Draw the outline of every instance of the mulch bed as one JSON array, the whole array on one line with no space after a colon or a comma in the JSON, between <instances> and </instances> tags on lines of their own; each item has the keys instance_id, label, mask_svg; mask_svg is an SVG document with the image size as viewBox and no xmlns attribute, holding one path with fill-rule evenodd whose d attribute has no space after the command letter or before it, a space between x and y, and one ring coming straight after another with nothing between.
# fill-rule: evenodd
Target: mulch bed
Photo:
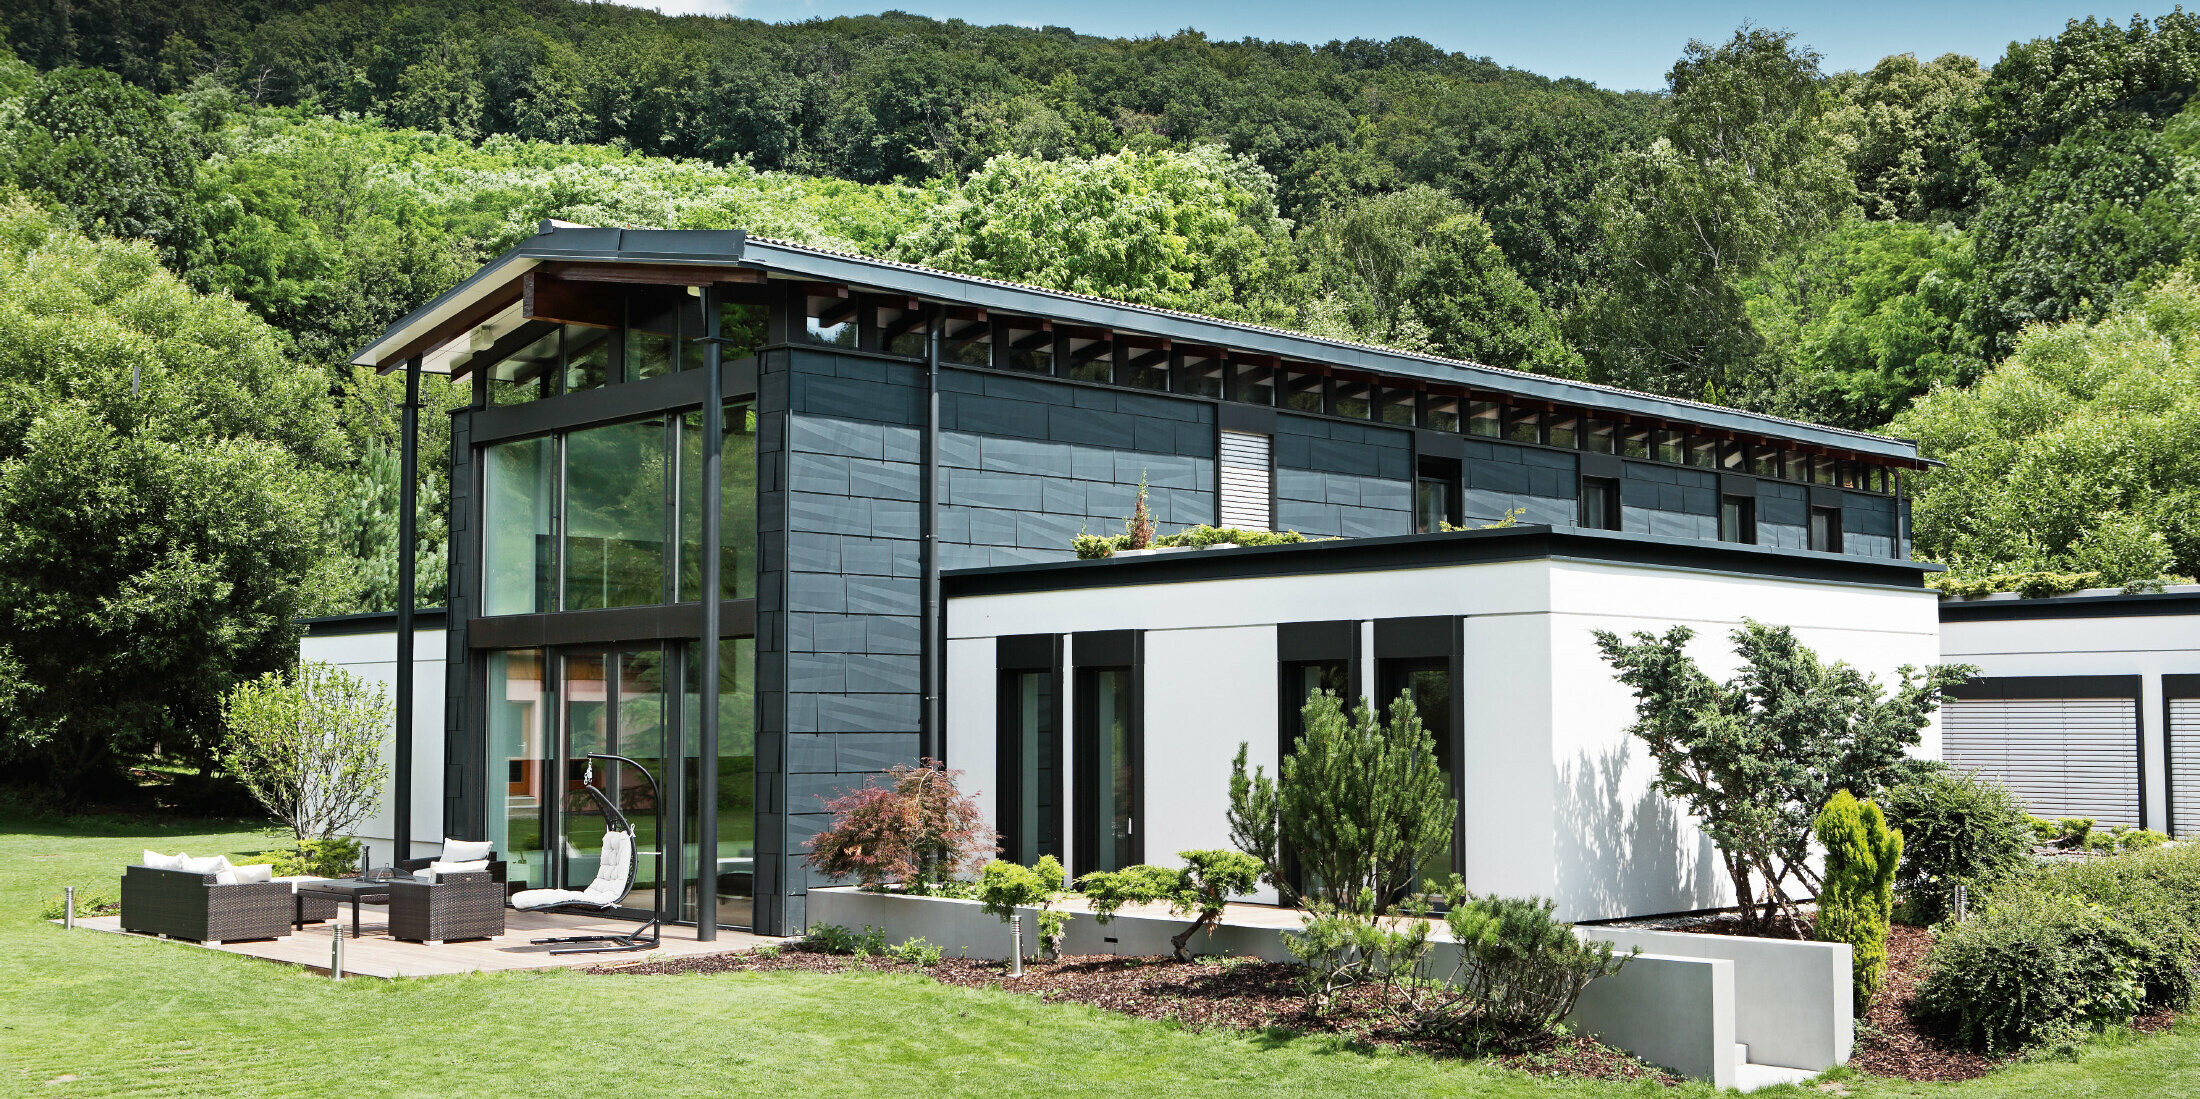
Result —
<instances>
[{"instance_id":1,"label":"mulch bed","mask_svg":"<svg viewBox=\"0 0 2200 1099\"><path fill-rule=\"evenodd\" d=\"M846 972L857 969L922 973L942 983L963 987L999 989L1057 1003L1078 1003L1141 1018L1173 1021L1188 1028L1333 1034L1359 1044L1411 1049L1437 1056L1462 1056L1454 1046L1411 1030L1405 1019L1384 1006L1379 988L1349 989L1327 1015L1314 1015L1299 987L1296 966L1248 959L1201 959L1186 963L1168 957L1074 956L1026 965L1022 977L1008 978L1005 963L946 958L926 971L896 960L820 954L789 946L774 956L740 953L712 954L599 967L589 972L632 975L732 972ZM1539 1076L1678 1084L1678 1077L1620 1051L1575 1034L1528 1051L1488 1056L1490 1062Z\"/></svg>"}]
</instances>

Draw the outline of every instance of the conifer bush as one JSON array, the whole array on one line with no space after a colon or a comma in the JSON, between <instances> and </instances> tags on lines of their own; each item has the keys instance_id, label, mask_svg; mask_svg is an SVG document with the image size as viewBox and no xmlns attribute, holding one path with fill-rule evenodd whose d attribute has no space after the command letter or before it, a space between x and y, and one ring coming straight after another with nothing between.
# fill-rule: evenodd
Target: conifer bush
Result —
<instances>
[{"instance_id":1,"label":"conifer bush","mask_svg":"<svg viewBox=\"0 0 2200 1099\"><path fill-rule=\"evenodd\" d=\"M1846 790L1837 792L1820 813L1813 829L1827 853L1814 933L1820 942L1845 942L1852 946L1853 994L1856 1015L1861 1016L1885 981L1888 962L1887 937L1893 909L1893 884L1903 848L1902 834L1889 830L1882 812L1873 802L1859 799Z\"/></svg>"}]
</instances>

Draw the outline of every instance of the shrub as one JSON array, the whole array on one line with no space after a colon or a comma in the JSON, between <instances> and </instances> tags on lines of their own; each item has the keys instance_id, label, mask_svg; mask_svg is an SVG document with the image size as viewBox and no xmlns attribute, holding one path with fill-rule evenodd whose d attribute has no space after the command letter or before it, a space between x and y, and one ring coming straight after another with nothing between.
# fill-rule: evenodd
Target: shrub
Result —
<instances>
[{"instance_id":1,"label":"shrub","mask_svg":"<svg viewBox=\"0 0 2200 1099\"><path fill-rule=\"evenodd\" d=\"M1286 950L1302 965L1301 984L1316 1013L1326 1011L1339 991L1357 985L1380 981L1393 988L1416 977L1429 951L1430 925L1426 920L1378 913L1369 894L1351 906L1339 907L1323 901L1310 902L1299 930L1282 932Z\"/></svg>"},{"instance_id":2,"label":"shrub","mask_svg":"<svg viewBox=\"0 0 2200 1099\"><path fill-rule=\"evenodd\" d=\"M867 926L859 933L837 924L819 924L810 928L804 940L805 946L812 951L824 954L866 956L886 955L889 951L883 929Z\"/></svg>"},{"instance_id":3,"label":"shrub","mask_svg":"<svg viewBox=\"0 0 2200 1099\"><path fill-rule=\"evenodd\" d=\"M1893 882L1904 847L1904 835L1888 830L1882 811L1870 801L1857 799L1846 790L1838 792L1817 817L1814 830L1826 854L1815 932L1818 941L1848 943L1852 948L1854 1010L1860 1018L1885 980L1888 958L1887 939L1892 913Z\"/></svg>"},{"instance_id":4,"label":"shrub","mask_svg":"<svg viewBox=\"0 0 2200 1099\"><path fill-rule=\"evenodd\" d=\"M1989 1054L2005 1053L2063 1035L2076 1026L2126 1021L2135 1016L2145 999L2145 970L2154 953L2138 934L2097 905L2073 896L2023 887L2001 889L1974 918L1941 926L1918 989L1915 1010L1920 1020L1969 1048Z\"/></svg>"},{"instance_id":5,"label":"shrub","mask_svg":"<svg viewBox=\"0 0 2200 1099\"><path fill-rule=\"evenodd\" d=\"M276 876L343 877L367 868L360 867L361 846L356 840L345 838L299 840L291 849L265 852L230 860L236 865L271 865Z\"/></svg>"},{"instance_id":6,"label":"shrub","mask_svg":"<svg viewBox=\"0 0 2200 1099\"><path fill-rule=\"evenodd\" d=\"M1272 531L1212 526L1201 524L1173 534L1154 537L1149 544L1153 547L1185 547L1204 548L1217 545L1256 546L1296 544L1314 540L1294 531ZM1080 560L1110 558L1116 551L1149 547L1133 545L1130 535L1102 536L1081 532L1072 538L1072 546Z\"/></svg>"},{"instance_id":7,"label":"shrub","mask_svg":"<svg viewBox=\"0 0 2200 1099\"><path fill-rule=\"evenodd\" d=\"M883 951L884 956L922 968L930 968L939 962L943 954L943 948L932 944L922 937L915 937Z\"/></svg>"},{"instance_id":8,"label":"shrub","mask_svg":"<svg viewBox=\"0 0 2200 1099\"><path fill-rule=\"evenodd\" d=\"M2169 843L2170 837L2164 833L2150 829L2117 828L2114 833L2115 846L2120 851L2128 852L2148 849Z\"/></svg>"},{"instance_id":9,"label":"shrub","mask_svg":"<svg viewBox=\"0 0 2200 1099\"><path fill-rule=\"evenodd\" d=\"M1951 913L1956 888L1961 885L1974 894L2027 866L2032 843L2027 817L2013 793L2004 786L1962 771L1940 770L1920 775L1891 789L1884 795L1887 822L1903 836L1904 849L1896 880L1906 902L1908 918L1921 923L1936 922Z\"/></svg>"},{"instance_id":10,"label":"shrub","mask_svg":"<svg viewBox=\"0 0 2200 1099\"><path fill-rule=\"evenodd\" d=\"M1237 851L1210 849L1178 852L1187 865L1177 870L1142 864L1111 872L1094 872L1078 880L1098 922L1106 924L1124 903L1166 903L1173 914L1196 917L1191 925L1170 940L1176 959L1189 961L1188 941L1203 928L1211 932L1229 897L1249 893L1258 885L1264 867L1260 860Z\"/></svg>"},{"instance_id":11,"label":"shrub","mask_svg":"<svg viewBox=\"0 0 2200 1099\"><path fill-rule=\"evenodd\" d=\"M1038 908L1035 921L1040 947L1049 956L1058 954L1068 914L1054 911L1051 906L1060 897L1065 880L1064 869L1054 856L1046 855L1029 868L1004 860L994 860L984 867L977 882L975 899L981 901L984 911L997 916L1005 923L1012 921L1018 908Z\"/></svg>"},{"instance_id":12,"label":"shrub","mask_svg":"<svg viewBox=\"0 0 2200 1099\"><path fill-rule=\"evenodd\" d=\"M836 878L855 877L866 888L876 888L889 879L913 884L918 892L976 871L995 849L996 839L975 800L957 790L955 780L962 772L948 770L937 760L925 759L916 767L897 765L884 773L885 785L867 788L828 802L825 808L835 816L830 826L812 837L806 864Z\"/></svg>"},{"instance_id":13,"label":"shrub","mask_svg":"<svg viewBox=\"0 0 2200 1099\"><path fill-rule=\"evenodd\" d=\"M75 896L75 915L79 919L120 913L120 901L113 892L102 889L80 889ZM42 901L40 919L52 921L64 919L68 912L67 893L55 892Z\"/></svg>"},{"instance_id":14,"label":"shrub","mask_svg":"<svg viewBox=\"0 0 2200 1099\"><path fill-rule=\"evenodd\" d=\"M1347 717L1337 694L1319 690L1309 696L1302 711L1303 733L1273 782L1258 770L1246 773L1247 752L1243 743L1234 765L1228 814L1234 844L1268 868L1267 879L1289 898L1292 884L1277 871L1282 850L1288 850L1303 867L1315 898L1335 910L1350 911L1367 895L1378 912L1405 898L1415 885L1415 876L1450 843L1457 806L1409 691L1390 703L1387 722L1381 724L1364 701Z\"/></svg>"},{"instance_id":15,"label":"shrub","mask_svg":"<svg viewBox=\"0 0 2200 1099\"><path fill-rule=\"evenodd\" d=\"M1444 920L1460 947L1460 961L1442 989L1427 996L1417 1007L1422 1028L1466 1049L1492 1047L1515 1052L1552 1035L1591 981L1616 973L1640 950L1617 956L1609 942L1583 942L1569 925L1552 918L1553 902L1538 898L1471 897L1465 894L1455 875Z\"/></svg>"},{"instance_id":16,"label":"shrub","mask_svg":"<svg viewBox=\"0 0 2200 1099\"><path fill-rule=\"evenodd\" d=\"M2148 949L2143 968L2147 1002L2152 1006L2184 1009L2200 994L2200 981L2193 968L2200 960L2200 845L2151 848L2084 860L2058 859L2035 868L2022 884L2027 888L2067 894L2099 906L2141 937Z\"/></svg>"}]
</instances>

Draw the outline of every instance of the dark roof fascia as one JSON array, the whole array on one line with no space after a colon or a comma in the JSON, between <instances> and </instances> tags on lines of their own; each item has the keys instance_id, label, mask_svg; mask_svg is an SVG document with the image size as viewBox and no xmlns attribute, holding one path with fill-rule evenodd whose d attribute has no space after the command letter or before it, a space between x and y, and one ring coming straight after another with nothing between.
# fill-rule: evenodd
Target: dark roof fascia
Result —
<instances>
[{"instance_id":1,"label":"dark roof fascia","mask_svg":"<svg viewBox=\"0 0 2200 1099\"><path fill-rule=\"evenodd\" d=\"M1384 374L1402 375L1573 405L1602 408L1813 443L1887 457L1918 459L1915 443L1739 411L1674 401L1647 394L1463 364L1441 363L1418 357L1226 322L977 279L861 257L815 251L759 239L748 242L747 258L761 266L826 282L857 283L984 308L1041 315L1096 327L1130 330L1193 344L1214 345Z\"/></svg>"},{"instance_id":2,"label":"dark roof fascia","mask_svg":"<svg viewBox=\"0 0 2200 1099\"><path fill-rule=\"evenodd\" d=\"M2072 596L2030 599L1981 599L1944 601L1940 607L1941 622L1965 622L2107 618L2200 615L2200 592L2163 592L2090 596Z\"/></svg>"},{"instance_id":3,"label":"dark roof fascia","mask_svg":"<svg viewBox=\"0 0 2200 1099\"><path fill-rule=\"evenodd\" d=\"M306 636L316 637L357 635L395 632L397 623L396 611L379 611L342 615L310 618L298 620ZM445 608L425 608L414 611L414 630L440 630L446 627L447 614Z\"/></svg>"},{"instance_id":4,"label":"dark roof fascia","mask_svg":"<svg viewBox=\"0 0 2200 1099\"><path fill-rule=\"evenodd\" d=\"M1528 525L1502 528L1227 549L1194 550L1129 558L1066 561L945 571L942 588L950 598L1250 578L1357 573L1542 559L1687 569L1749 577L1826 581L1923 590L1923 577L1941 566L1913 560L1872 558L1726 543L1677 542L1630 534Z\"/></svg>"}]
</instances>

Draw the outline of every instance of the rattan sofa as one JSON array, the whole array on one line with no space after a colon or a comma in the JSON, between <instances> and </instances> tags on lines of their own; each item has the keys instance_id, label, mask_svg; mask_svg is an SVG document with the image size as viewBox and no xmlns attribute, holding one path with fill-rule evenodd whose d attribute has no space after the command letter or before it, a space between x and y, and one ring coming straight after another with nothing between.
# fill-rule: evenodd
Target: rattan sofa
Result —
<instances>
[{"instance_id":1,"label":"rattan sofa","mask_svg":"<svg viewBox=\"0 0 2200 1099\"><path fill-rule=\"evenodd\" d=\"M490 938L504 934L506 889L500 875L483 871L443 874L433 883L400 879L390 882L388 935L392 938L433 944L456 939Z\"/></svg>"},{"instance_id":2,"label":"rattan sofa","mask_svg":"<svg viewBox=\"0 0 2200 1099\"><path fill-rule=\"evenodd\" d=\"M290 934L297 905L292 885L283 881L219 884L215 874L130 865L122 876L120 922L123 930L198 941L212 946L235 940L280 938Z\"/></svg>"}]
</instances>

